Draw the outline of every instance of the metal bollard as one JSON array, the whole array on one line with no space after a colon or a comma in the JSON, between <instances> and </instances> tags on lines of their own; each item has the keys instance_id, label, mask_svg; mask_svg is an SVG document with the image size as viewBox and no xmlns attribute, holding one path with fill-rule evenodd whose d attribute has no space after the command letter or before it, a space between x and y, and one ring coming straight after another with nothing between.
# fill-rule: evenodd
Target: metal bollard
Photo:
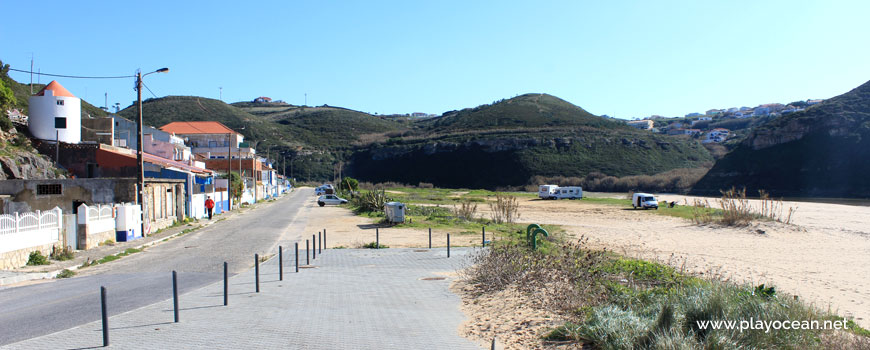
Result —
<instances>
[{"instance_id":1,"label":"metal bollard","mask_svg":"<svg viewBox=\"0 0 870 350\"><path fill-rule=\"evenodd\" d=\"M177 273L173 269L172 274L173 299L174 309L174 322L177 323L179 322L179 309L178 300L177 277Z\"/></svg>"},{"instance_id":2,"label":"metal bollard","mask_svg":"<svg viewBox=\"0 0 870 350\"><path fill-rule=\"evenodd\" d=\"M317 250L317 242L314 234L312 234L312 240L311 238L312 244L312 260L316 260Z\"/></svg>"},{"instance_id":3,"label":"metal bollard","mask_svg":"<svg viewBox=\"0 0 870 350\"><path fill-rule=\"evenodd\" d=\"M325 250L328 247L326 241L327 243L327 236L326 238L327 232L325 228L323 230L323 246Z\"/></svg>"},{"instance_id":4,"label":"metal bollard","mask_svg":"<svg viewBox=\"0 0 870 350\"><path fill-rule=\"evenodd\" d=\"M283 253L282 246L279 245L279 281L282 281L283 279Z\"/></svg>"},{"instance_id":5,"label":"metal bollard","mask_svg":"<svg viewBox=\"0 0 870 350\"><path fill-rule=\"evenodd\" d=\"M228 262L224 261L224 306L227 306L227 302L229 298L229 292L228 294L230 287L229 281L227 278L227 263Z\"/></svg>"},{"instance_id":6,"label":"metal bollard","mask_svg":"<svg viewBox=\"0 0 870 350\"><path fill-rule=\"evenodd\" d=\"M298 242L296 242L294 243L295 253L295 272L298 273L299 271L299 251Z\"/></svg>"},{"instance_id":7,"label":"metal bollard","mask_svg":"<svg viewBox=\"0 0 870 350\"><path fill-rule=\"evenodd\" d=\"M485 236L485 226L483 226L482 229L482 245L484 248L486 243Z\"/></svg>"},{"instance_id":8,"label":"metal bollard","mask_svg":"<svg viewBox=\"0 0 870 350\"><path fill-rule=\"evenodd\" d=\"M318 254L319 252L322 256L322 250L323 246L322 241L322 237L320 232L318 232Z\"/></svg>"},{"instance_id":9,"label":"metal bollard","mask_svg":"<svg viewBox=\"0 0 870 350\"><path fill-rule=\"evenodd\" d=\"M376 228L376 244L375 248L378 249L379 249L379 230L380 229Z\"/></svg>"},{"instance_id":10,"label":"metal bollard","mask_svg":"<svg viewBox=\"0 0 870 350\"><path fill-rule=\"evenodd\" d=\"M106 288L102 285L100 289L101 293L101 306L102 326L103 346L105 347L109 346L109 330L107 308L107 299Z\"/></svg>"},{"instance_id":11,"label":"metal bollard","mask_svg":"<svg viewBox=\"0 0 870 350\"><path fill-rule=\"evenodd\" d=\"M259 282L259 258L258 254L255 254L255 279L256 293L260 293Z\"/></svg>"},{"instance_id":12,"label":"metal bollard","mask_svg":"<svg viewBox=\"0 0 870 350\"><path fill-rule=\"evenodd\" d=\"M447 234L447 256L449 259L450 255L450 234Z\"/></svg>"},{"instance_id":13,"label":"metal bollard","mask_svg":"<svg viewBox=\"0 0 870 350\"><path fill-rule=\"evenodd\" d=\"M428 230L429 238L428 236L429 244L429 249L433 248L432 247L432 230L430 227Z\"/></svg>"},{"instance_id":14,"label":"metal bollard","mask_svg":"<svg viewBox=\"0 0 870 350\"><path fill-rule=\"evenodd\" d=\"M310 265L310 259L309 246L309 242L310 241L306 240L306 265Z\"/></svg>"},{"instance_id":15,"label":"metal bollard","mask_svg":"<svg viewBox=\"0 0 870 350\"><path fill-rule=\"evenodd\" d=\"M495 350L496 348L496 338L494 335L491 345L491 350Z\"/></svg>"}]
</instances>

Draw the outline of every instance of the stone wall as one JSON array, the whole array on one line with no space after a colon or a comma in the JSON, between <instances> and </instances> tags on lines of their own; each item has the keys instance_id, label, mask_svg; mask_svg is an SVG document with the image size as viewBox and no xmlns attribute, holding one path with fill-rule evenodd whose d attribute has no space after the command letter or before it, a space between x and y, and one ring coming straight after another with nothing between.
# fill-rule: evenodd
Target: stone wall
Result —
<instances>
[{"instance_id":1,"label":"stone wall","mask_svg":"<svg viewBox=\"0 0 870 350\"><path fill-rule=\"evenodd\" d=\"M83 224L79 224L77 230L78 248L83 250L95 248L107 240L115 242L116 234L114 230L98 232L90 232L87 225Z\"/></svg>"},{"instance_id":2,"label":"stone wall","mask_svg":"<svg viewBox=\"0 0 870 350\"><path fill-rule=\"evenodd\" d=\"M0 253L0 270L9 270L25 266L29 259L30 253L37 250L47 257L51 254L52 248L55 244L47 244L45 245L26 248L8 252Z\"/></svg>"}]
</instances>

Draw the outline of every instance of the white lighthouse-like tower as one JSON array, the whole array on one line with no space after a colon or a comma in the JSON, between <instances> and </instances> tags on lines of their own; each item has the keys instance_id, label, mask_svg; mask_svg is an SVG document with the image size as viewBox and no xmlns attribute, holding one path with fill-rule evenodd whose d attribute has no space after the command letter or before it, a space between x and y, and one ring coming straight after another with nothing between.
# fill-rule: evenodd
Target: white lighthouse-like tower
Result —
<instances>
[{"instance_id":1,"label":"white lighthouse-like tower","mask_svg":"<svg viewBox=\"0 0 870 350\"><path fill-rule=\"evenodd\" d=\"M36 95L29 97L29 131L34 137L44 140L58 140L62 142L76 144L81 142L81 101L56 81L52 81Z\"/></svg>"}]
</instances>

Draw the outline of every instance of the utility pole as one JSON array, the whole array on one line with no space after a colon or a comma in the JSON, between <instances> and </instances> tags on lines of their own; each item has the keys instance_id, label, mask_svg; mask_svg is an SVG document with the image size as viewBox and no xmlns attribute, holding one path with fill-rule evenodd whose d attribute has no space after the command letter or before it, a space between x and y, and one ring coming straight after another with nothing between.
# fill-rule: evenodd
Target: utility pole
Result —
<instances>
[{"instance_id":1,"label":"utility pole","mask_svg":"<svg viewBox=\"0 0 870 350\"><path fill-rule=\"evenodd\" d=\"M222 102L222 87L219 87L219 98Z\"/></svg>"},{"instance_id":2,"label":"utility pole","mask_svg":"<svg viewBox=\"0 0 870 350\"><path fill-rule=\"evenodd\" d=\"M145 238L145 212L144 189L144 174L143 151L143 122L142 95L141 91L143 86L141 70L137 70L136 74L137 106L138 113L137 124L137 163L138 167L137 176L137 186L138 192L137 197L137 201L140 206L140 224L141 236Z\"/></svg>"},{"instance_id":3,"label":"utility pole","mask_svg":"<svg viewBox=\"0 0 870 350\"><path fill-rule=\"evenodd\" d=\"M33 89L33 67L34 63L33 54L32 52L31 57L30 78L30 94L32 95L34 94Z\"/></svg>"},{"instance_id":4,"label":"utility pole","mask_svg":"<svg viewBox=\"0 0 870 350\"><path fill-rule=\"evenodd\" d=\"M232 139L232 133L228 133L228 152L227 156L228 162L227 185L228 209L226 210L231 210L232 206L232 185L231 181L232 177L231 175L232 171L231 150L232 142L231 137Z\"/></svg>"}]
</instances>

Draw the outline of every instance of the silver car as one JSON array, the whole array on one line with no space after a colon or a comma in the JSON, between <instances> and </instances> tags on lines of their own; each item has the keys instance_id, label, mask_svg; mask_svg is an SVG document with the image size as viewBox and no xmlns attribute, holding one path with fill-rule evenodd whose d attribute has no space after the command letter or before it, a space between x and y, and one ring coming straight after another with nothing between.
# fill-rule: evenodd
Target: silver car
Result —
<instances>
[{"instance_id":1,"label":"silver car","mask_svg":"<svg viewBox=\"0 0 870 350\"><path fill-rule=\"evenodd\" d=\"M331 195L323 195L319 197L317 201L318 205L322 207L328 204L329 205L337 205L344 204L348 202L347 200L330 194Z\"/></svg>"}]
</instances>

